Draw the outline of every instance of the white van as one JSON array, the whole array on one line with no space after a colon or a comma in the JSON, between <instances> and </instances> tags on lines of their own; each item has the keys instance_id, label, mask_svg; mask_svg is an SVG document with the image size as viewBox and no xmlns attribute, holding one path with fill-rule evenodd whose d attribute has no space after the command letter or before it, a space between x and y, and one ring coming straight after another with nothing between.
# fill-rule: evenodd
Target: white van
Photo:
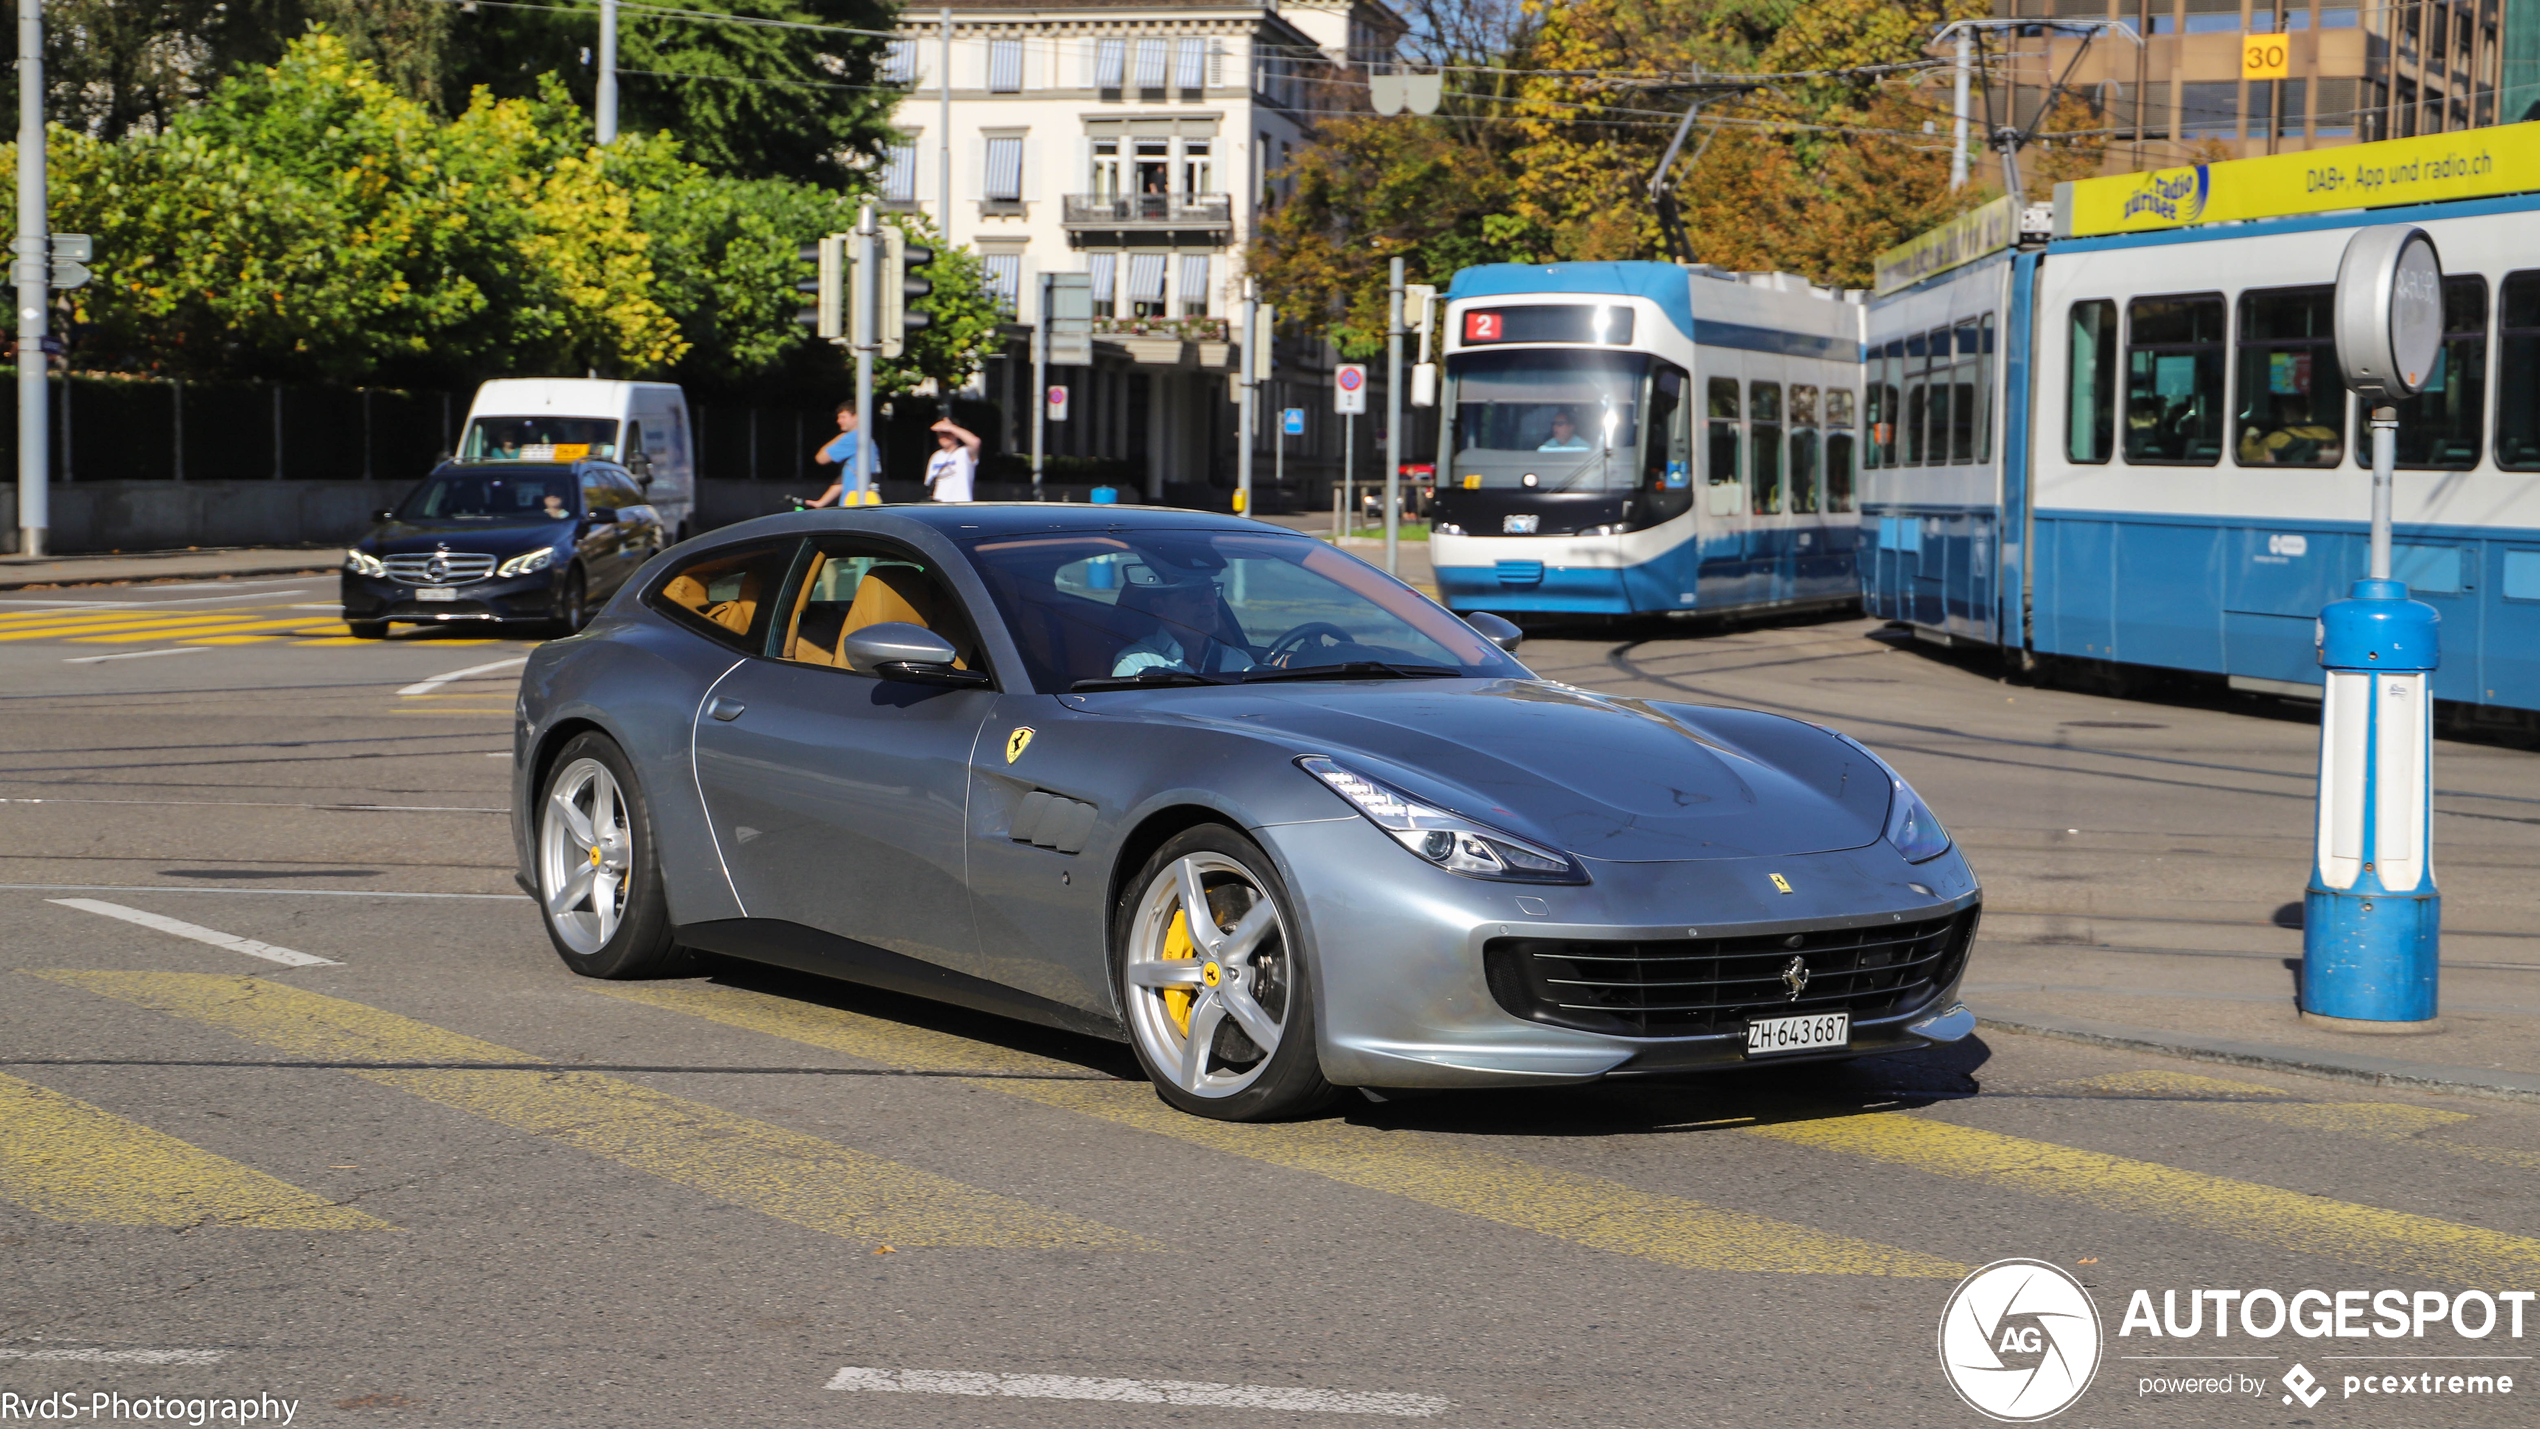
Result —
<instances>
[{"instance_id":1,"label":"white van","mask_svg":"<svg viewBox=\"0 0 2540 1429\"><path fill-rule=\"evenodd\" d=\"M463 461L603 459L617 462L635 476L674 543L691 535L695 496L693 429L681 388L673 384L589 379L499 379L482 384L471 406L457 455Z\"/></svg>"}]
</instances>

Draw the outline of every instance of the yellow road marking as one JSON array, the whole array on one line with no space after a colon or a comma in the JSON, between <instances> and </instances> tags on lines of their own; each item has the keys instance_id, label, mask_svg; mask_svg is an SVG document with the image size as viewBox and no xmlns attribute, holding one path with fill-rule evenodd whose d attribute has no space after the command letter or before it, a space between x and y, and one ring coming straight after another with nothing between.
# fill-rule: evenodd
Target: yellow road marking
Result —
<instances>
[{"instance_id":1,"label":"yellow road marking","mask_svg":"<svg viewBox=\"0 0 2540 1429\"><path fill-rule=\"evenodd\" d=\"M1956 1278L1970 1268L1944 1259L1560 1170L1414 1133L1386 1131L1334 1122L1244 1126L1207 1120L1170 1108L1144 1083L999 1080L964 1082L1137 1129L1600 1249L1693 1269ZM915 1071L1075 1071L1065 1064L858 1014L737 989L704 987L660 989L613 986L589 990Z\"/></svg>"},{"instance_id":2,"label":"yellow road marking","mask_svg":"<svg viewBox=\"0 0 2540 1429\"><path fill-rule=\"evenodd\" d=\"M7 1075L0 1075L0 1194L51 1220L71 1223L184 1228L210 1223L288 1230L394 1230L388 1223L74 1098Z\"/></svg>"},{"instance_id":3,"label":"yellow road marking","mask_svg":"<svg viewBox=\"0 0 2540 1429\"><path fill-rule=\"evenodd\" d=\"M2205 1111L2313 1132L2406 1141L2459 1156L2540 1171L2540 1153L2506 1147L2423 1137L2420 1133L2479 1120L2475 1114L2408 1103L2379 1102L2217 1101L2216 1096L2290 1098L2291 1092L2260 1084L2162 1072L2142 1072L2076 1080L2057 1085L2079 1089L2126 1091L2178 1097Z\"/></svg>"},{"instance_id":4,"label":"yellow road marking","mask_svg":"<svg viewBox=\"0 0 2540 1429\"><path fill-rule=\"evenodd\" d=\"M0 628L0 640L17 641L70 638L90 633L143 629L173 629L230 623L255 614L252 610L218 613L191 613L185 616L160 615L59 621L38 626L17 626Z\"/></svg>"},{"instance_id":5,"label":"yellow road marking","mask_svg":"<svg viewBox=\"0 0 2540 1429\"><path fill-rule=\"evenodd\" d=\"M207 626L153 627L68 637L69 643L130 643L158 639L189 639L210 635L231 634L270 630L277 631L314 627L331 623L300 617L291 619L251 621L243 620L220 622Z\"/></svg>"},{"instance_id":6,"label":"yellow road marking","mask_svg":"<svg viewBox=\"0 0 2540 1429\"><path fill-rule=\"evenodd\" d=\"M2389 1271L2468 1283L2520 1283L2540 1272L2540 1240L2213 1175L1897 1113L1760 1124L1739 1131L1795 1145L1860 1156L1937 1175L2204 1230L2300 1253L2324 1256Z\"/></svg>"},{"instance_id":7,"label":"yellow road marking","mask_svg":"<svg viewBox=\"0 0 2540 1429\"><path fill-rule=\"evenodd\" d=\"M1154 1245L1098 1222L1034 1205L844 1146L606 1075L566 1070L354 1069L350 1075L568 1145L812 1230L903 1247L1047 1247L1064 1245L1154 1250ZM381 1009L253 977L160 973L96 973L42 969L33 975L215 1027L280 1054L340 1061L538 1062L542 1059Z\"/></svg>"}]
</instances>

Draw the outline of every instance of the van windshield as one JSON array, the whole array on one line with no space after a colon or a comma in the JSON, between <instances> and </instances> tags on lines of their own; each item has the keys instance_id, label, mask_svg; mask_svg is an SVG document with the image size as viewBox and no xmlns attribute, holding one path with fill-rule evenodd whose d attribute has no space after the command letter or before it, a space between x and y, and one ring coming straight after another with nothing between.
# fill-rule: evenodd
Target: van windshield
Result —
<instances>
[{"instance_id":1,"label":"van windshield","mask_svg":"<svg viewBox=\"0 0 2540 1429\"><path fill-rule=\"evenodd\" d=\"M475 418L468 424L458 459L469 461L571 461L589 458L617 459L618 422L604 418L544 416L499 416Z\"/></svg>"}]
</instances>

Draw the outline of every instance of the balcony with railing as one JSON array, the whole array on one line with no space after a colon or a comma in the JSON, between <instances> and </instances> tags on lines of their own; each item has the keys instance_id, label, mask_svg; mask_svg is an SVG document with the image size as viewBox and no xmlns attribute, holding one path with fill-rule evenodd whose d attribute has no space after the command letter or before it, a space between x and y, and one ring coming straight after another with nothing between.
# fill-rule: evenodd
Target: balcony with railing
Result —
<instances>
[{"instance_id":1,"label":"balcony with railing","mask_svg":"<svg viewBox=\"0 0 2540 1429\"><path fill-rule=\"evenodd\" d=\"M1062 223L1070 231L1093 230L1129 233L1199 232L1230 237L1234 219L1230 194L1176 194L1152 193L1112 195L1066 195L1063 200Z\"/></svg>"}]
</instances>

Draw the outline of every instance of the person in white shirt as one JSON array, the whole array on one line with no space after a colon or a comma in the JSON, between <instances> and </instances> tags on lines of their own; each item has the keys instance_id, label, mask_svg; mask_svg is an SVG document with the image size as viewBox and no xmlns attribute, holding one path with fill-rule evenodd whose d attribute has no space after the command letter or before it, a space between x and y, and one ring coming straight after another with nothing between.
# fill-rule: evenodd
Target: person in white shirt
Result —
<instances>
[{"instance_id":1,"label":"person in white shirt","mask_svg":"<svg viewBox=\"0 0 2540 1429\"><path fill-rule=\"evenodd\" d=\"M945 418L930 427L939 442L939 449L930 456L925 478L933 501L966 503L973 500L976 460L982 444L981 437Z\"/></svg>"},{"instance_id":2,"label":"person in white shirt","mask_svg":"<svg viewBox=\"0 0 2540 1429\"><path fill-rule=\"evenodd\" d=\"M1118 679L1152 670L1206 674L1228 673L1253 668L1254 662L1247 652L1210 634L1220 624L1220 588L1214 579L1184 577L1184 573L1152 565L1140 568L1122 592L1120 607L1152 617L1158 624L1151 633L1118 652L1111 674ZM1163 577L1161 584L1138 581L1137 576Z\"/></svg>"}]
</instances>

